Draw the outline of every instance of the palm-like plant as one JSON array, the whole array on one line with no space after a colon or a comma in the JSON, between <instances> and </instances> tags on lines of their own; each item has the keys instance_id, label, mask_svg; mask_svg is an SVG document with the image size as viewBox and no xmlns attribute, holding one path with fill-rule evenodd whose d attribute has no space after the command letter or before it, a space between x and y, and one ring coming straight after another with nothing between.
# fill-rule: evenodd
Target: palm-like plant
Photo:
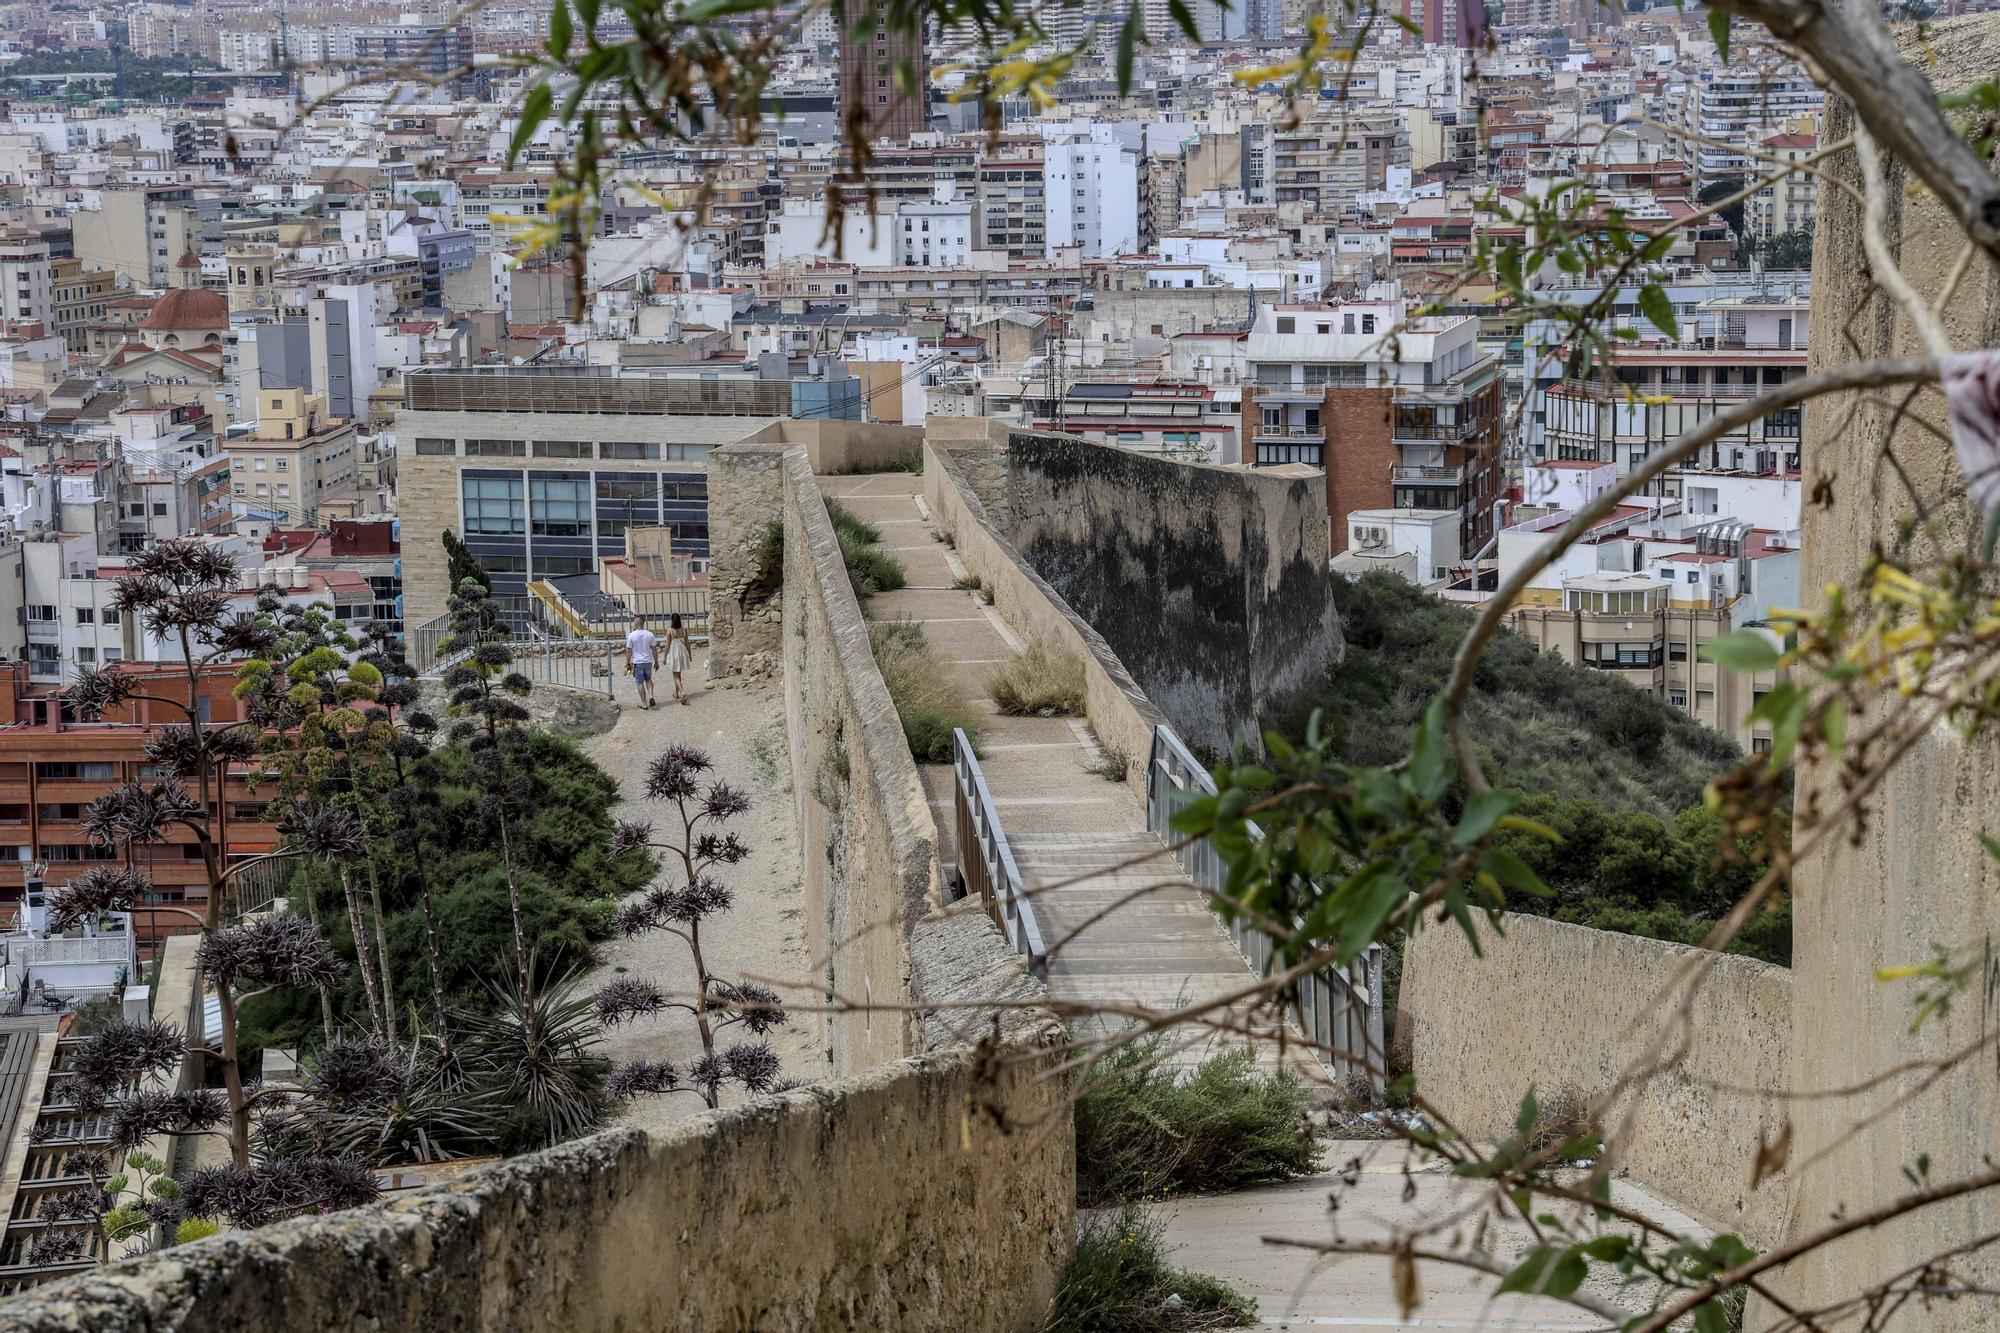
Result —
<instances>
[{"instance_id":1,"label":"palm-like plant","mask_svg":"<svg viewBox=\"0 0 2000 1333\"><path fill-rule=\"evenodd\" d=\"M611 1063L598 1052L602 1030L595 1016L595 997L584 987L582 971L573 968L549 980L529 997L510 981L494 983L495 1002L490 1008L460 1013L458 1056L470 1076L507 1090L508 1100L525 1110L532 1123L527 1131L545 1145L582 1135L602 1123L607 1107L606 1081Z\"/></svg>"}]
</instances>

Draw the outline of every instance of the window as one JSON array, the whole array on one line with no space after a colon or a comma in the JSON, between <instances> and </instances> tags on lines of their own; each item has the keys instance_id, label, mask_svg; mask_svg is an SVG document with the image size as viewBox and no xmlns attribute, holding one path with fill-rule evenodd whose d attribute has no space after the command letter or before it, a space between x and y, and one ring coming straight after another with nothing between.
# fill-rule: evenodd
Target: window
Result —
<instances>
[{"instance_id":1,"label":"window","mask_svg":"<svg viewBox=\"0 0 2000 1333\"><path fill-rule=\"evenodd\" d=\"M259 455L252 460L253 470L258 471L264 471L268 470L268 459Z\"/></svg>"},{"instance_id":2,"label":"window","mask_svg":"<svg viewBox=\"0 0 2000 1333\"><path fill-rule=\"evenodd\" d=\"M1363 335L1368 335L1376 332L1376 316L1372 314L1363 314L1361 322Z\"/></svg>"},{"instance_id":3,"label":"window","mask_svg":"<svg viewBox=\"0 0 2000 1333\"><path fill-rule=\"evenodd\" d=\"M81 646L76 651L76 657L79 664L88 665L94 665L96 661L96 651L93 647Z\"/></svg>"},{"instance_id":4,"label":"window","mask_svg":"<svg viewBox=\"0 0 2000 1333\"><path fill-rule=\"evenodd\" d=\"M103 650L103 658L106 663L114 663L122 660L122 648L108 647Z\"/></svg>"},{"instance_id":5,"label":"window","mask_svg":"<svg viewBox=\"0 0 2000 1333\"><path fill-rule=\"evenodd\" d=\"M674 444L666 446L666 458L677 461L703 461L713 446L706 444Z\"/></svg>"},{"instance_id":6,"label":"window","mask_svg":"<svg viewBox=\"0 0 2000 1333\"><path fill-rule=\"evenodd\" d=\"M1766 754L1770 752L1774 743L1771 737L1752 736L1751 741L1751 751L1756 754Z\"/></svg>"},{"instance_id":7,"label":"window","mask_svg":"<svg viewBox=\"0 0 2000 1333\"><path fill-rule=\"evenodd\" d=\"M420 456L454 456L457 452L457 445L455 439L431 437L418 437L415 442L415 453Z\"/></svg>"},{"instance_id":8,"label":"window","mask_svg":"<svg viewBox=\"0 0 2000 1333\"><path fill-rule=\"evenodd\" d=\"M593 442L577 441L560 441L538 440L533 443L533 456L542 458L587 459L594 457L594 446Z\"/></svg>"},{"instance_id":9,"label":"window","mask_svg":"<svg viewBox=\"0 0 2000 1333\"><path fill-rule=\"evenodd\" d=\"M1682 709L1687 708L1687 695L1684 690L1669 691L1669 702L1674 707Z\"/></svg>"},{"instance_id":10,"label":"window","mask_svg":"<svg viewBox=\"0 0 2000 1333\"><path fill-rule=\"evenodd\" d=\"M467 439L465 443L464 452L466 457L525 457L525 444L519 440L493 439Z\"/></svg>"},{"instance_id":11,"label":"window","mask_svg":"<svg viewBox=\"0 0 2000 1333\"><path fill-rule=\"evenodd\" d=\"M36 778L44 780L114 781L116 777L115 764L106 762L92 763L82 763L63 761L44 761L36 763Z\"/></svg>"},{"instance_id":12,"label":"window","mask_svg":"<svg viewBox=\"0 0 2000 1333\"><path fill-rule=\"evenodd\" d=\"M591 531L590 510L590 482L585 478L555 480L536 478L529 483L532 522L530 531L537 536L562 537L588 537Z\"/></svg>"},{"instance_id":13,"label":"window","mask_svg":"<svg viewBox=\"0 0 2000 1333\"><path fill-rule=\"evenodd\" d=\"M683 480L665 479L662 486L662 493L665 499L672 500L707 501L707 488L705 480Z\"/></svg>"},{"instance_id":14,"label":"window","mask_svg":"<svg viewBox=\"0 0 2000 1333\"><path fill-rule=\"evenodd\" d=\"M1356 333L1356 322L1355 315L1351 312L1343 313L1343 334L1350 335Z\"/></svg>"},{"instance_id":15,"label":"window","mask_svg":"<svg viewBox=\"0 0 2000 1333\"><path fill-rule=\"evenodd\" d=\"M32 622L55 622L59 617L58 607L51 605L30 604L26 609L27 619Z\"/></svg>"},{"instance_id":16,"label":"window","mask_svg":"<svg viewBox=\"0 0 2000 1333\"><path fill-rule=\"evenodd\" d=\"M1671 641L1668 646L1668 660L1675 662L1684 662L1688 660L1688 645L1681 641Z\"/></svg>"},{"instance_id":17,"label":"window","mask_svg":"<svg viewBox=\"0 0 2000 1333\"><path fill-rule=\"evenodd\" d=\"M596 563L593 557L570 557L537 555L533 562L534 576L538 578L559 577L588 573L595 569Z\"/></svg>"},{"instance_id":18,"label":"window","mask_svg":"<svg viewBox=\"0 0 2000 1333\"><path fill-rule=\"evenodd\" d=\"M284 457L279 457L275 461L277 471L284 472L289 470L289 459Z\"/></svg>"},{"instance_id":19,"label":"window","mask_svg":"<svg viewBox=\"0 0 2000 1333\"><path fill-rule=\"evenodd\" d=\"M601 457L607 459L630 460L656 460L661 457L660 445L656 443L634 442L604 442L601 446Z\"/></svg>"},{"instance_id":20,"label":"window","mask_svg":"<svg viewBox=\"0 0 2000 1333\"><path fill-rule=\"evenodd\" d=\"M1295 332L1295 318L1288 316L1278 316L1276 320L1275 332L1279 334L1290 334Z\"/></svg>"},{"instance_id":21,"label":"window","mask_svg":"<svg viewBox=\"0 0 2000 1333\"><path fill-rule=\"evenodd\" d=\"M95 608L89 607L77 607L75 611L75 623L79 625L89 625L95 623Z\"/></svg>"},{"instance_id":22,"label":"window","mask_svg":"<svg viewBox=\"0 0 2000 1333\"><path fill-rule=\"evenodd\" d=\"M122 615L120 610L116 608L104 608L101 613L100 623L106 626L119 626L122 621Z\"/></svg>"},{"instance_id":23,"label":"window","mask_svg":"<svg viewBox=\"0 0 2000 1333\"><path fill-rule=\"evenodd\" d=\"M520 478L487 478L465 477L462 482L466 533L471 534L496 535L522 535L525 531L524 483Z\"/></svg>"},{"instance_id":24,"label":"window","mask_svg":"<svg viewBox=\"0 0 2000 1333\"><path fill-rule=\"evenodd\" d=\"M163 502L154 502L152 506L153 517L164 517L167 513L167 505Z\"/></svg>"}]
</instances>

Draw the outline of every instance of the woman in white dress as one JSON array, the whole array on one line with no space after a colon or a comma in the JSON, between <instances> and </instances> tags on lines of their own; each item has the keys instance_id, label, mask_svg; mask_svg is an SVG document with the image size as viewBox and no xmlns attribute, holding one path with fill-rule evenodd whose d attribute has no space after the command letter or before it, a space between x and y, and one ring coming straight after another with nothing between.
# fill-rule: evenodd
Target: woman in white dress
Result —
<instances>
[{"instance_id":1,"label":"woman in white dress","mask_svg":"<svg viewBox=\"0 0 2000 1333\"><path fill-rule=\"evenodd\" d=\"M688 633L679 614L673 614L670 620L666 666L672 677L675 697L684 706L688 703L683 686L683 673L691 664L692 656Z\"/></svg>"}]
</instances>

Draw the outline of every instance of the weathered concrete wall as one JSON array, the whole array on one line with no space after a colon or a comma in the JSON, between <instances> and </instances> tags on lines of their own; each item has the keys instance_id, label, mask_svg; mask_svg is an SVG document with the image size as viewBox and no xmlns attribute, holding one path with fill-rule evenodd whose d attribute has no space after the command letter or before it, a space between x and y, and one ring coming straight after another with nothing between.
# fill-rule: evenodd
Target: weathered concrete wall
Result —
<instances>
[{"instance_id":1,"label":"weathered concrete wall","mask_svg":"<svg viewBox=\"0 0 2000 1333\"><path fill-rule=\"evenodd\" d=\"M1911 1033L1913 986L1876 982L1876 967L1924 961L1936 946L1974 949L2000 932L2000 875L1978 841L1980 831L2000 832L2000 759L1990 738L1969 746L1946 727L1920 741L1879 788L1857 842L1833 836L1796 872L1793 1082L1805 1091L1850 1087L1912 1062L1943 1058L1992 1031L1992 989L1975 989L1947 1016ZM1989 1052L1918 1090L1914 1073L1890 1079L1862 1095L1802 1100L1794 1109L1794 1161L1824 1153L1800 1178L1793 1227L1807 1235L1838 1210L1856 1213L1909 1191L1902 1169L1927 1154L1934 1182L1981 1171L1988 1155L2000 1157L1999 1072ZM1854 587L1875 542L1888 546L1910 506L1902 486L1879 461L1889 412L1862 409L1842 396L1806 406L1803 444L1807 494L1826 498L1806 505L1803 585L1810 600L1831 580ZM1869 290L1860 209L1845 190L1823 187L1815 253L1811 367L1922 350L1887 298ZM1784 1271L1791 1293L1812 1303L1849 1293L1947 1248L2000 1229L2000 1197L1989 1191L1924 1211L1817 1251ZM1961 252L1963 237L1901 163L1888 155L1888 240L1918 292L1934 300ZM2000 21L1988 15L1927 26L1903 51L1945 93L1988 79L2000 62ZM1945 527L1948 549L1975 545L1950 448L1919 425L1906 424L1895 436L1896 457ZM1958 348L2000 346L2000 270L1982 253L1941 313ZM1991 1328L1993 1304L1976 1299L1906 1310L1894 1328ZM2000 1285L2000 1250L1988 1247L1951 1265L1963 1280ZM1802 773L1797 808L1831 804L1841 789L1833 773ZM1840 141L1855 128L1850 107L1830 100L1824 143ZM1917 395L1910 414L1949 431L1940 396ZM1842 154L1829 167L1857 192L1861 187L1852 156ZM1848 734L1863 735L1871 719L1856 717Z\"/></svg>"},{"instance_id":2,"label":"weathered concrete wall","mask_svg":"<svg viewBox=\"0 0 2000 1333\"><path fill-rule=\"evenodd\" d=\"M812 472L821 475L913 469L918 463L924 438L923 427L817 419L797 420L776 420L746 442L801 445L806 449Z\"/></svg>"},{"instance_id":3,"label":"weathered concrete wall","mask_svg":"<svg viewBox=\"0 0 2000 1333\"><path fill-rule=\"evenodd\" d=\"M1154 727L1166 720L1140 689L1113 648L1020 554L998 529L962 468L965 461L985 467L995 455L983 445L970 445L970 455L954 445L931 443L925 449L925 498L935 523L952 537L959 561L992 592L994 610L1025 640L1046 640L1076 656L1084 666L1086 717L1102 744L1122 750L1129 760L1127 780L1142 801L1145 797L1146 769Z\"/></svg>"},{"instance_id":4,"label":"weathered concrete wall","mask_svg":"<svg viewBox=\"0 0 2000 1333\"><path fill-rule=\"evenodd\" d=\"M839 553L838 544L804 447L752 446L782 451L785 544L783 657L790 746L806 899L808 951L831 993L847 1001L898 1004L910 1000L908 940L917 919L940 904L936 829L892 701L875 664L866 626ZM918 1047L911 1014L855 1012L828 1016L827 1047L833 1073L844 1074L897 1058Z\"/></svg>"},{"instance_id":5,"label":"weathered concrete wall","mask_svg":"<svg viewBox=\"0 0 2000 1333\"><path fill-rule=\"evenodd\" d=\"M1340 623L1328 577L1329 530L1323 494L1305 480L1273 477L1248 470L1179 463L1057 434L1009 432L1005 447L1010 500L1007 536L1028 561L1105 639L1184 739L1224 750L1243 732L1256 744L1267 709L1320 679L1343 652Z\"/></svg>"},{"instance_id":6,"label":"weathered concrete wall","mask_svg":"<svg viewBox=\"0 0 2000 1333\"><path fill-rule=\"evenodd\" d=\"M1506 919L1506 938L1483 934L1484 959L1475 959L1462 932L1450 925L1428 927L1409 942L1399 1004L1412 1033L1414 1069L1423 1092L1460 1131L1477 1139L1499 1139L1512 1131L1521 1101L1531 1083L1545 1106L1556 1094L1599 1095L1650 1053L1672 1006L1663 999L1695 949L1514 914ZM1783 1175L1749 1188L1760 1134L1773 1139L1782 1122L1791 1028L1792 977L1786 969L1732 956L1720 957L1693 1002L1691 1040L1681 1065L1645 1085L1618 1159L1634 1178L1699 1216L1765 1245L1779 1238L1787 1215L1791 1186ZM1616 1137L1631 1100L1618 1102L1603 1126Z\"/></svg>"},{"instance_id":7,"label":"weathered concrete wall","mask_svg":"<svg viewBox=\"0 0 2000 1333\"><path fill-rule=\"evenodd\" d=\"M700 1116L656 1138L624 1129L480 1170L394 1203L200 1242L40 1289L0 1308L0 1324L19 1333L240 1333L244 1330L372 1328L413 1333L678 1330L694 1333L805 1333L831 1329L1014 1331L1037 1324L1069 1251L1074 1222L1073 1142L1063 1080L1047 1077L1047 1048L989 1058L965 1051L904 1061L829 1087L807 1089Z\"/></svg>"},{"instance_id":8,"label":"weathered concrete wall","mask_svg":"<svg viewBox=\"0 0 2000 1333\"><path fill-rule=\"evenodd\" d=\"M735 444L712 451L708 458L710 545L709 579L711 599L709 673L712 677L735 673L756 657L777 653L782 604L759 557L769 523L780 516L784 493L782 449L756 445Z\"/></svg>"}]
</instances>

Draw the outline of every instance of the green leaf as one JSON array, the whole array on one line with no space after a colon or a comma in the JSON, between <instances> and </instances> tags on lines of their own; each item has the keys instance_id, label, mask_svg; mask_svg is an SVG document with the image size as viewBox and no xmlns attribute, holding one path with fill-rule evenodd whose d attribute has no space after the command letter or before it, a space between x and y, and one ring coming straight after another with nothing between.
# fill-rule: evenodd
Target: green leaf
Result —
<instances>
[{"instance_id":1,"label":"green leaf","mask_svg":"<svg viewBox=\"0 0 2000 1333\"><path fill-rule=\"evenodd\" d=\"M1120 29L1116 53L1116 76L1118 89L1121 95L1129 92L1132 84L1133 70L1136 48L1145 42L1143 6L1135 1Z\"/></svg>"},{"instance_id":2,"label":"green leaf","mask_svg":"<svg viewBox=\"0 0 2000 1333\"><path fill-rule=\"evenodd\" d=\"M1769 757L1770 770L1774 773L1782 769L1795 749L1810 710L1811 697L1801 690L1774 723L1772 748Z\"/></svg>"},{"instance_id":3,"label":"green leaf","mask_svg":"<svg viewBox=\"0 0 2000 1333\"><path fill-rule=\"evenodd\" d=\"M1441 796L1452 777L1444 719L1444 701L1440 698L1430 704L1418 729L1413 745L1409 768L1409 777L1416 792L1429 803Z\"/></svg>"},{"instance_id":4,"label":"green leaf","mask_svg":"<svg viewBox=\"0 0 2000 1333\"><path fill-rule=\"evenodd\" d=\"M1821 728L1830 760L1838 761L1843 754L1847 725L1847 707L1844 698L1836 696L1828 701L1821 713Z\"/></svg>"},{"instance_id":5,"label":"green leaf","mask_svg":"<svg viewBox=\"0 0 2000 1333\"><path fill-rule=\"evenodd\" d=\"M1192 41L1200 41L1200 35L1194 17L1185 0L1168 0L1169 13L1178 28Z\"/></svg>"},{"instance_id":6,"label":"green leaf","mask_svg":"<svg viewBox=\"0 0 2000 1333\"><path fill-rule=\"evenodd\" d=\"M1718 637L1702 647L1700 657L1732 672L1745 673L1777 667L1781 654L1779 647L1764 632L1746 628Z\"/></svg>"},{"instance_id":7,"label":"green leaf","mask_svg":"<svg viewBox=\"0 0 2000 1333\"><path fill-rule=\"evenodd\" d=\"M1641 258L1652 263L1665 258L1678 238L1677 234L1671 231L1663 231L1653 237L1641 252Z\"/></svg>"},{"instance_id":8,"label":"green leaf","mask_svg":"<svg viewBox=\"0 0 2000 1333\"><path fill-rule=\"evenodd\" d=\"M1533 897L1546 898L1553 896L1552 892L1536 873L1516 856L1502 848L1490 848L1483 855L1481 865L1505 886Z\"/></svg>"},{"instance_id":9,"label":"green leaf","mask_svg":"<svg viewBox=\"0 0 2000 1333\"><path fill-rule=\"evenodd\" d=\"M1727 1313L1719 1301L1712 1299L1697 1306L1693 1312L1695 1333L1729 1333L1729 1321Z\"/></svg>"},{"instance_id":10,"label":"green leaf","mask_svg":"<svg viewBox=\"0 0 2000 1333\"><path fill-rule=\"evenodd\" d=\"M521 152L531 140L536 131L547 118L552 108L553 92L547 83L537 83L523 99L520 110L520 120L511 138L507 155L508 165L513 165Z\"/></svg>"},{"instance_id":11,"label":"green leaf","mask_svg":"<svg viewBox=\"0 0 2000 1333\"><path fill-rule=\"evenodd\" d=\"M1712 8L1708 12L1708 25L1717 49L1719 60L1726 62L1728 58L1730 27L1730 16L1726 11Z\"/></svg>"},{"instance_id":12,"label":"green leaf","mask_svg":"<svg viewBox=\"0 0 2000 1333\"><path fill-rule=\"evenodd\" d=\"M549 34L546 45L549 54L558 61L567 55L573 34L573 23L567 0L553 0L549 18Z\"/></svg>"},{"instance_id":13,"label":"green leaf","mask_svg":"<svg viewBox=\"0 0 2000 1333\"><path fill-rule=\"evenodd\" d=\"M1573 1247L1562 1255L1554 1265L1542 1290L1549 1297L1559 1299L1567 1298L1579 1288L1588 1275L1588 1264L1578 1249Z\"/></svg>"},{"instance_id":14,"label":"green leaf","mask_svg":"<svg viewBox=\"0 0 2000 1333\"><path fill-rule=\"evenodd\" d=\"M1532 1133L1540 1117L1540 1108L1532 1086L1525 1094L1518 1108L1515 1126L1517 1136L1525 1139Z\"/></svg>"},{"instance_id":15,"label":"green leaf","mask_svg":"<svg viewBox=\"0 0 2000 1333\"><path fill-rule=\"evenodd\" d=\"M1453 835L1453 847L1460 848L1471 846L1490 833L1502 817L1511 810L1516 800L1516 794L1509 791L1489 791L1469 799Z\"/></svg>"},{"instance_id":16,"label":"green leaf","mask_svg":"<svg viewBox=\"0 0 2000 1333\"><path fill-rule=\"evenodd\" d=\"M1631 1237L1614 1233L1596 1237L1582 1245L1582 1251L1590 1258L1606 1262L1615 1262L1625 1256L1632 1247Z\"/></svg>"},{"instance_id":17,"label":"green leaf","mask_svg":"<svg viewBox=\"0 0 2000 1333\"><path fill-rule=\"evenodd\" d=\"M1678 325L1671 300L1663 288L1656 284L1649 283L1642 287L1638 297L1638 302L1641 312L1662 334L1671 339L1678 339Z\"/></svg>"},{"instance_id":18,"label":"green leaf","mask_svg":"<svg viewBox=\"0 0 2000 1333\"><path fill-rule=\"evenodd\" d=\"M1533 1291L1538 1285L1544 1272L1553 1256L1551 1249L1545 1245L1537 1245L1530 1249L1519 1264L1503 1278L1497 1290L1501 1294Z\"/></svg>"},{"instance_id":19,"label":"green leaf","mask_svg":"<svg viewBox=\"0 0 2000 1333\"><path fill-rule=\"evenodd\" d=\"M575 12L582 20L588 33L594 34L600 11L600 0L573 0Z\"/></svg>"},{"instance_id":20,"label":"green leaf","mask_svg":"<svg viewBox=\"0 0 2000 1333\"><path fill-rule=\"evenodd\" d=\"M1335 894L1346 901L1337 948L1340 960L1344 962L1358 956L1375 938L1386 919L1407 897L1408 887L1392 862L1376 862L1353 877Z\"/></svg>"}]
</instances>

